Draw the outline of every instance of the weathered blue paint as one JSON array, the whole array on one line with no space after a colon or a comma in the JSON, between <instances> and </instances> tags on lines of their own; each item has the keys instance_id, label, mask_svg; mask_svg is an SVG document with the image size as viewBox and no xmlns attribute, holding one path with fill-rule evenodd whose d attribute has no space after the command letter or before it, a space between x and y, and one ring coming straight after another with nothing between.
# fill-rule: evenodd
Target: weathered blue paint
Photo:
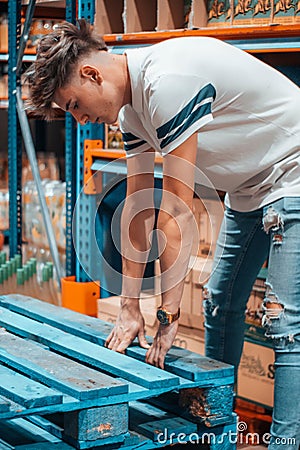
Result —
<instances>
[{"instance_id":1,"label":"weathered blue paint","mask_svg":"<svg viewBox=\"0 0 300 450\"><path fill-rule=\"evenodd\" d=\"M59 392L32 380L4 366L0 366L0 377L1 381L0 388L0 393L5 396L19 403L27 408L31 408L36 407L55 404L62 403L63 395Z\"/></svg>"},{"instance_id":2,"label":"weathered blue paint","mask_svg":"<svg viewBox=\"0 0 300 450\"><path fill-rule=\"evenodd\" d=\"M128 432L128 404L119 404L119 405L100 407L102 408L94 408L72 412L68 413L64 415L64 429L63 438L69 442L84 441L93 441L110 438L116 436L121 436ZM122 440L124 440L124 436L122 436Z\"/></svg>"},{"instance_id":3,"label":"weathered blue paint","mask_svg":"<svg viewBox=\"0 0 300 450\"><path fill-rule=\"evenodd\" d=\"M147 388L166 387L175 387L180 384L178 377L162 370L133 359L125 355L117 353L105 348L64 332L48 325L40 323L0 307L0 325L12 332L21 336L35 340L49 346L52 349L77 360L98 368L116 376L120 376L137 383Z\"/></svg>"},{"instance_id":4,"label":"weathered blue paint","mask_svg":"<svg viewBox=\"0 0 300 450\"><path fill-rule=\"evenodd\" d=\"M144 362L145 350L136 345L130 347L125 356L102 347L112 325L90 317L23 296L0 296L0 324L6 329L1 331L0 348L0 361L24 374L18 376L33 383L32 378L59 390L62 397L62 403L27 408L15 402L21 400L13 393L7 394L2 411L0 402L0 419L24 416L28 415L36 430L40 429L43 436L43 430L54 437L43 443L34 437L37 446L26 444L26 450L54 450L56 446L62 450L74 448L83 449L101 447L106 450L117 448L125 450L162 448L169 444L198 439L212 431L217 438L234 433L236 426L236 418L232 411L233 389L233 375L231 367L179 348L172 347L166 365L166 370L162 371ZM178 398L187 393L189 388L199 394L200 414L195 418ZM64 413L64 430L41 416L45 414ZM220 443L218 439L210 445L212 450L233 450L234 446L227 438ZM115 392L109 378L102 370L114 373L113 381L120 391ZM16 450L25 450L24 446L16 446ZM106 389L111 389L108 395L103 395ZM60 439L68 440L68 445ZM172 375L176 371L181 375ZM100 372L90 367L97 367Z\"/></svg>"},{"instance_id":5,"label":"weathered blue paint","mask_svg":"<svg viewBox=\"0 0 300 450\"><path fill-rule=\"evenodd\" d=\"M42 320L49 324L80 337L99 344L104 345L105 340L113 326L112 324L65 309L60 308L28 297L18 296L14 298L11 296L0 297L0 305L21 313L37 320ZM234 373L233 367L227 364L213 360L202 355L197 354L185 349L173 346L166 358L165 367L168 371L189 380L202 382L220 378L222 381L224 377L233 377ZM133 345L127 349L126 354L131 357L144 361L146 351L138 346Z\"/></svg>"},{"instance_id":6,"label":"weathered blue paint","mask_svg":"<svg viewBox=\"0 0 300 450\"><path fill-rule=\"evenodd\" d=\"M121 382L107 375L82 365L48 350L35 343L22 339L7 332L2 332L0 343L0 358L2 362L35 380L60 390L80 400L91 399L100 397L120 394L128 392L128 384L125 382Z\"/></svg>"}]
</instances>

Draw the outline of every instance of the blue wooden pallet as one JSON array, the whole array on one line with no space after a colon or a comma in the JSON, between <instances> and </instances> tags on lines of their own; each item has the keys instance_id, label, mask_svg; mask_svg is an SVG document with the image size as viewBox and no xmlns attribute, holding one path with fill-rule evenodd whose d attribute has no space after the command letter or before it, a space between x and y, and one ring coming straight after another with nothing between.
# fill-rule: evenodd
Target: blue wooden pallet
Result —
<instances>
[{"instance_id":1,"label":"blue wooden pallet","mask_svg":"<svg viewBox=\"0 0 300 450\"><path fill-rule=\"evenodd\" d=\"M125 355L104 348L105 340L112 328L112 324L21 295L10 295L0 297L0 412L1 423L19 430L30 426L42 429L59 441L42 443L44 447L35 447L34 441L28 449L57 448L68 449L67 444L71 448L159 448L176 441L176 436L186 434L186 440L194 433L204 433L212 430L217 435L229 429L233 432L235 428L235 417L232 412L234 374L232 367L177 347L171 349L166 359L165 371L144 363L145 351L135 344L128 348ZM199 389L206 399L201 408L197 417L178 405L179 395ZM63 426L59 428L47 418L48 414L62 416ZM4 429L0 426L0 448L26 448L21 445L2 444ZM228 447L217 447L215 443L211 448L230 449L235 448L227 441ZM157 430L165 434L165 439L157 439Z\"/></svg>"},{"instance_id":2,"label":"blue wooden pallet","mask_svg":"<svg viewBox=\"0 0 300 450\"><path fill-rule=\"evenodd\" d=\"M109 450L120 449L124 450L143 449L153 449L167 447L174 444L190 443L195 444L195 448L202 448L209 441L211 450L234 450L236 437L235 431L236 427L235 421L237 417L233 416L233 423L217 427L213 429L209 430L202 428L191 431L193 428L191 423L186 424L177 418L165 417L163 411L153 413L151 410L147 411L146 405L138 405L138 408L130 407L130 411L132 416L131 421L134 421L133 428L139 431L128 431L122 443L105 440L107 441L100 446L92 447L101 450ZM51 432L52 424L36 416L25 418L14 419L3 424L1 428L2 435L6 440L0 439L0 450L74 450L74 447L67 443ZM232 438L226 440L227 436ZM150 414L155 414L155 416L150 416Z\"/></svg>"}]
</instances>

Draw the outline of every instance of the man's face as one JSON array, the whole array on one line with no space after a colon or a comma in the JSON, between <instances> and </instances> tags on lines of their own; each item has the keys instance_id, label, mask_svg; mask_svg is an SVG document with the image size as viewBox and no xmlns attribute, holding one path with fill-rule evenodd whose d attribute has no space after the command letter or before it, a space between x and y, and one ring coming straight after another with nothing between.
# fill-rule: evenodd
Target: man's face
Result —
<instances>
[{"instance_id":1,"label":"man's face","mask_svg":"<svg viewBox=\"0 0 300 450\"><path fill-rule=\"evenodd\" d=\"M83 125L89 122L94 123L115 123L121 106L114 84L104 81L100 73L96 68L89 66L85 66L79 69L72 77L70 82L64 87L57 89L54 99L54 102L65 111L69 111L78 122Z\"/></svg>"}]
</instances>

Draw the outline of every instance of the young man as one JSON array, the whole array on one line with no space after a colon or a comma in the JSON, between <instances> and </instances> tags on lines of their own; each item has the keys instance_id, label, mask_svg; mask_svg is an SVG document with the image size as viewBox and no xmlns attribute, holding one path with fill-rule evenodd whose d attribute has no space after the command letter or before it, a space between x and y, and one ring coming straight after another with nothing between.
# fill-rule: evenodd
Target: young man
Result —
<instances>
[{"instance_id":1,"label":"young man","mask_svg":"<svg viewBox=\"0 0 300 450\"><path fill-rule=\"evenodd\" d=\"M275 401L270 449L297 449L300 441L300 327L300 89L280 73L241 50L215 39L202 37L188 37L169 40L152 46L128 50L122 55L109 54L101 38L93 34L88 24L81 20L78 27L66 23L41 40L34 65L29 75L32 107L46 118L50 118L53 102L72 114L79 123L100 122L112 123L119 119L128 159L127 194L122 216L121 232L123 267L122 301L118 320L106 343L108 348L121 352L137 337L141 346L148 347L144 334L144 323L139 304L141 283L150 246L149 239L154 226L153 187L154 154L156 150L163 155L163 195L157 223L162 279L162 304L158 311L160 326L146 357L148 363L163 367L164 359L174 340L177 331L183 282L190 256L193 219L191 211L195 174L200 171L202 180L227 193L225 215L215 256L215 268L205 289L206 331L206 352L209 356L238 366L243 344L245 306L254 281L264 261L268 257L268 276L263 323L274 345L276 360ZM294 439L294 444L287 445L287 438Z\"/></svg>"}]
</instances>

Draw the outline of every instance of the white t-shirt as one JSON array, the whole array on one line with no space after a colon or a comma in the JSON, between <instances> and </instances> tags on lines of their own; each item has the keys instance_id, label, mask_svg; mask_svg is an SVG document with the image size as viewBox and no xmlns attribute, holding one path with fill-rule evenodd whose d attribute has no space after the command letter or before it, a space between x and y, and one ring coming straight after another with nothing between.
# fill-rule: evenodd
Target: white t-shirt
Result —
<instances>
[{"instance_id":1,"label":"white t-shirt","mask_svg":"<svg viewBox=\"0 0 300 450\"><path fill-rule=\"evenodd\" d=\"M138 154L151 147L163 155L171 152L195 132L199 130L197 165L208 178L215 188L227 192L226 204L236 210L249 212L284 196L300 196L300 88L282 74L247 53L217 39L205 37L184 37L167 40L152 46L126 50L132 91L132 105L126 105L120 110L119 119L128 158Z\"/></svg>"}]
</instances>

